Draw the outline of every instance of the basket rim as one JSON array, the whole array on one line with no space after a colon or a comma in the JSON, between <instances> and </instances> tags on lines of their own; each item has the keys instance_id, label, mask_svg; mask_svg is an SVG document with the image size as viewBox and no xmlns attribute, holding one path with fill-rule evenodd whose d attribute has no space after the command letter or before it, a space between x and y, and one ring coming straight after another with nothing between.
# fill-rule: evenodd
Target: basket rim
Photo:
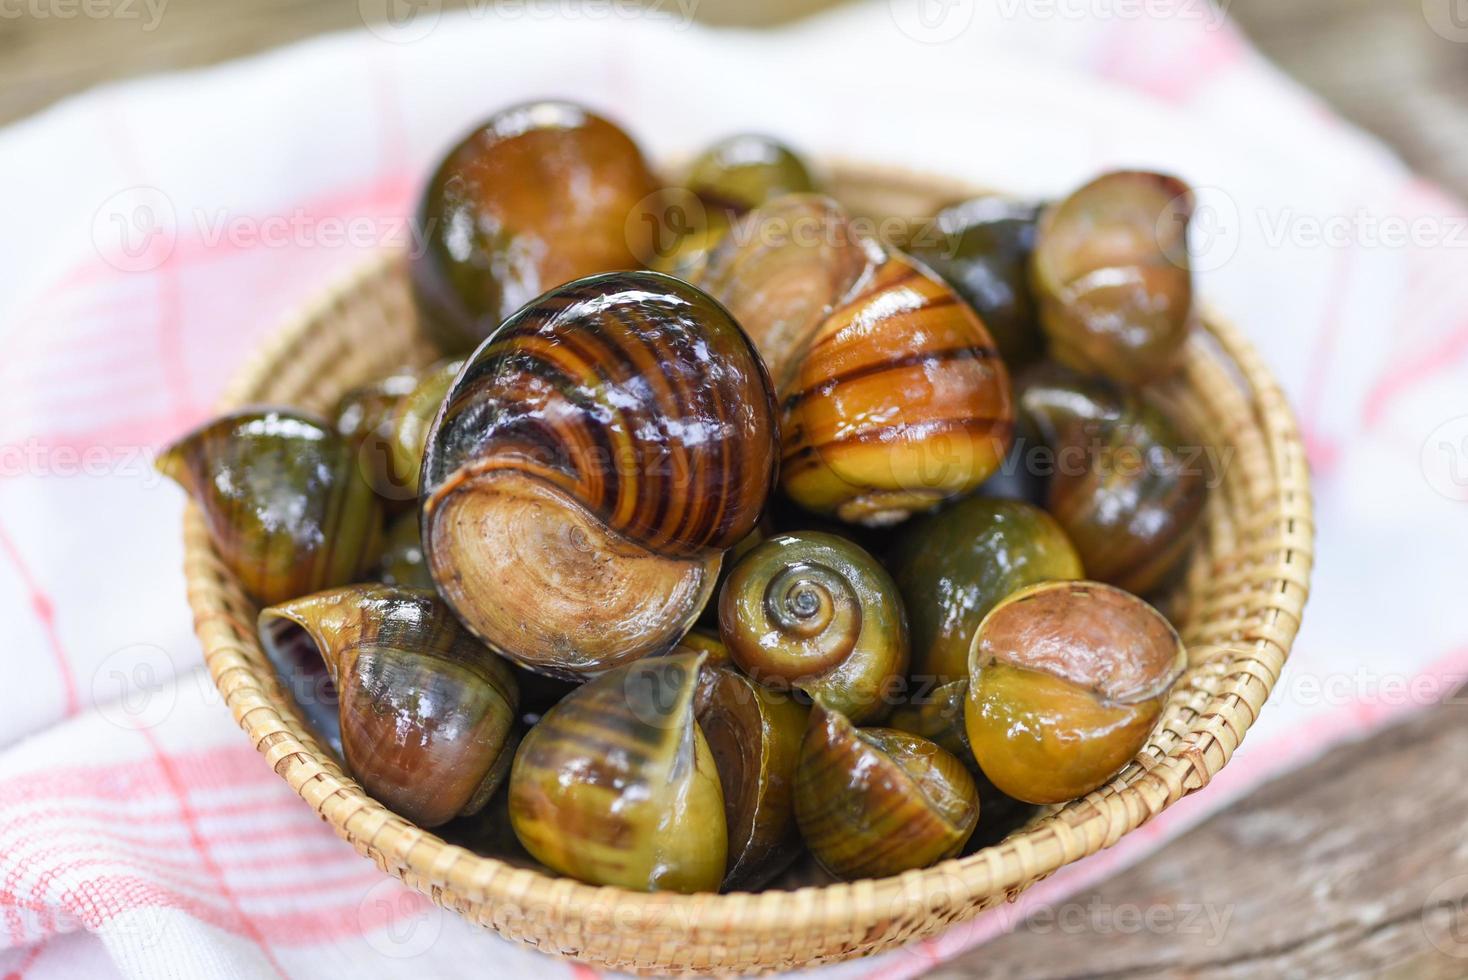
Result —
<instances>
[{"instance_id":1,"label":"basket rim","mask_svg":"<svg viewBox=\"0 0 1468 980\"><path fill-rule=\"evenodd\" d=\"M579 910L616 906L616 933L666 927L671 919L689 930L704 928L732 935L762 933L774 928L843 928L891 915L897 901L954 910L1000 893L1010 896L1067 864L1110 846L1176 801L1202 788L1225 766L1257 715L1250 702L1262 705L1277 679L1277 667L1239 669L1249 652L1229 661L1230 670L1198 714L1203 723L1158 757L1141 756L1104 788L1046 812L1044 819L972 854L890 877L749 893L646 893L579 882L483 856L414 825L365 794L309 737L299 737L272 697L251 624L240 623L214 594L223 574L197 508L191 501L185 515L186 571L190 600L210 674L236 719L271 765L336 831L388 873L395 873L443 905L501 904L508 910L551 907L575 918ZM1247 577L1282 582L1279 601L1267 606L1263 632L1248 644L1275 646L1282 664L1298 630L1313 561L1314 533L1309 476L1298 428L1280 387L1248 340L1215 312L1205 309L1201 326L1249 386L1243 394L1268 454L1272 479L1254 516L1261 525L1279 525L1281 554ZM220 408L245 405L264 370L307 339L320 319L371 280L390 274L403 255L386 251L370 258L318 296L250 356L227 387ZM953 198L979 193L971 183L901 167L826 158L818 161L826 172L870 183L897 181L916 187L953 189Z\"/></svg>"}]
</instances>

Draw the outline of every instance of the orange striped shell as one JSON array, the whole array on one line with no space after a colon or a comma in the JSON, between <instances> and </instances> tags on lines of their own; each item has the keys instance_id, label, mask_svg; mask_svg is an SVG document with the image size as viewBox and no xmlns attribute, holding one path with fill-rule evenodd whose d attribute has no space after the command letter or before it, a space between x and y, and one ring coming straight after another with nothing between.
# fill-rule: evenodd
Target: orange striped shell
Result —
<instances>
[{"instance_id":1,"label":"orange striped shell","mask_svg":"<svg viewBox=\"0 0 1468 980\"><path fill-rule=\"evenodd\" d=\"M992 338L976 313L944 282L916 260L862 237L835 202L809 195L781 199L749 215L711 259L700 281L733 311L769 361L779 387L782 416L781 485L789 496L807 509L856 523L889 524L975 488L997 468L1012 438L1013 422L1009 377Z\"/></svg>"}]
</instances>

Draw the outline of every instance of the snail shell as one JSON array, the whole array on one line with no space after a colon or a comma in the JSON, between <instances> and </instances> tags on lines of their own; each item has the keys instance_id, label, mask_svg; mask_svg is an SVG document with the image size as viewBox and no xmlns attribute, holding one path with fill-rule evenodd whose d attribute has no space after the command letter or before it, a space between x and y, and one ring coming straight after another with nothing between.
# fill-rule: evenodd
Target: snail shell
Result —
<instances>
[{"instance_id":1,"label":"snail shell","mask_svg":"<svg viewBox=\"0 0 1468 980\"><path fill-rule=\"evenodd\" d=\"M716 891L724 877L728 844L720 779L708 744L695 718L695 694L704 654L677 654L650 658L609 671L572 691L527 733L516 756L509 781L509 811L515 833L528 852L551 869L587 882L648 891Z\"/></svg>"},{"instance_id":2,"label":"snail shell","mask_svg":"<svg viewBox=\"0 0 1468 980\"><path fill-rule=\"evenodd\" d=\"M1066 365L1088 373L1098 373L1128 384L1140 384L1166 374L1174 365L1194 322L1192 275L1186 236L1195 205L1191 189L1177 178L1150 172L1124 171L1103 175L1043 213L1030 272L1052 356Z\"/></svg>"},{"instance_id":3,"label":"snail shell","mask_svg":"<svg viewBox=\"0 0 1468 980\"><path fill-rule=\"evenodd\" d=\"M674 188L665 196L669 229L675 235L671 249L654 257L652 267L688 278L696 273L712 249L724 238L733 222L752 209L786 195L813 191L815 182L802 160L789 148L765 135L741 134L723 139L700 154L690 165L683 179L683 189Z\"/></svg>"},{"instance_id":4,"label":"snail shell","mask_svg":"<svg viewBox=\"0 0 1468 980\"><path fill-rule=\"evenodd\" d=\"M261 642L287 684L295 688L303 670L308 678L312 662L302 656L308 641L338 692L336 715L318 697L303 705L308 720L342 756L348 768L370 794L419 826L432 827L480 811L503 780L512 759L518 692L507 665L464 630L432 591L379 585L357 585L322 592L263 609L258 620Z\"/></svg>"},{"instance_id":5,"label":"snail shell","mask_svg":"<svg viewBox=\"0 0 1468 980\"><path fill-rule=\"evenodd\" d=\"M795 808L799 829L815 857L828 871L844 879L882 877L925 867L957 855L977 825L980 808L976 785L961 760L932 742L906 732L883 728L857 729L844 716L815 706L796 772Z\"/></svg>"},{"instance_id":6,"label":"snail shell","mask_svg":"<svg viewBox=\"0 0 1468 980\"><path fill-rule=\"evenodd\" d=\"M198 503L219 557L254 598L267 605L361 578L376 560L381 543L382 506L360 471L355 453L345 439L322 420L283 408L234 412L207 423L166 448L157 461L158 469L181 485Z\"/></svg>"},{"instance_id":7,"label":"snail shell","mask_svg":"<svg viewBox=\"0 0 1468 980\"><path fill-rule=\"evenodd\" d=\"M416 488L407 492L395 467L390 448L395 414L402 398L412 392L419 382L418 375L412 372L400 372L372 381L349 390L340 398L333 412L336 428L347 442L373 490L383 499L385 508L400 511L416 496Z\"/></svg>"},{"instance_id":8,"label":"snail shell","mask_svg":"<svg viewBox=\"0 0 1468 980\"><path fill-rule=\"evenodd\" d=\"M1187 660L1181 640L1165 618L1141 599L1114 587L1094 582L1055 582L1030 586L1005 599L988 614L973 638L965 722L971 747L982 770L999 790L1014 798L1036 804L1060 803L1083 795L1102 785L1140 752Z\"/></svg>"},{"instance_id":9,"label":"snail shell","mask_svg":"<svg viewBox=\"0 0 1468 980\"><path fill-rule=\"evenodd\" d=\"M782 409L781 486L805 509L856 523L887 525L977 487L1000 463L1011 439L1013 423L1007 372L982 321L954 290L915 260L859 236L839 206L825 197L786 197L750 214L712 255L700 282L728 305L753 338L776 378Z\"/></svg>"},{"instance_id":10,"label":"snail shell","mask_svg":"<svg viewBox=\"0 0 1468 980\"><path fill-rule=\"evenodd\" d=\"M385 584L411 588L433 589L434 585L428 570L420 538L419 517L416 513L405 513L394 519L386 532L378 569L378 576Z\"/></svg>"},{"instance_id":11,"label":"snail shell","mask_svg":"<svg viewBox=\"0 0 1468 980\"><path fill-rule=\"evenodd\" d=\"M1126 391L1101 379L1080 377L1066 370L1043 366L1025 376L1018 396L1026 426L1040 435L1053 451L1056 466L1046 494L1046 505L1074 545L1089 576L1141 595L1153 591L1179 565L1200 530L1208 493L1208 471L1200 454L1160 405L1144 392Z\"/></svg>"},{"instance_id":12,"label":"snail shell","mask_svg":"<svg viewBox=\"0 0 1468 980\"><path fill-rule=\"evenodd\" d=\"M494 115L448 152L425 189L416 216L416 232L424 246L410 265L414 293L429 333L448 354L469 351L516 310L549 289L591 274L639 267L638 256L648 254L656 227L656 182L638 148L624 132L605 119L575 104L547 101L513 106Z\"/></svg>"},{"instance_id":13,"label":"snail shell","mask_svg":"<svg viewBox=\"0 0 1468 980\"><path fill-rule=\"evenodd\" d=\"M895 685L901 681L909 659L906 621L896 585L877 561L850 540L818 531L775 536L755 547L733 567L719 597L720 634L736 664L757 682L779 688L793 688L858 722L883 716Z\"/></svg>"},{"instance_id":14,"label":"snail shell","mask_svg":"<svg viewBox=\"0 0 1468 980\"><path fill-rule=\"evenodd\" d=\"M1043 581L1083 578L1083 563L1057 520L1038 508L1019 501L973 497L962 500L903 529L888 563L901 594L911 627L913 652L911 677L923 680L953 681L967 679L969 647L978 625L993 606L1018 588Z\"/></svg>"},{"instance_id":15,"label":"snail shell","mask_svg":"<svg viewBox=\"0 0 1468 980\"><path fill-rule=\"evenodd\" d=\"M1045 337L1039 326L1038 314L1028 280L1030 258L1034 248L1040 209L1037 205L996 196L983 196L955 204L940 211L935 220L938 234L909 242L908 250L946 280L973 307L996 342L1005 364L1011 371L1039 359L1045 352Z\"/></svg>"},{"instance_id":16,"label":"snail shell","mask_svg":"<svg viewBox=\"0 0 1468 980\"><path fill-rule=\"evenodd\" d=\"M723 884L724 890L748 890L758 888L789 866L800 851L800 840L794 817L793 800L795 770L807 725L809 710L786 693L775 691L756 683L729 664L720 666L712 652L701 673L696 699L698 724L709 744L722 784L729 841L727 872ZM723 649L719 642L692 633L698 648Z\"/></svg>"},{"instance_id":17,"label":"snail shell","mask_svg":"<svg viewBox=\"0 0 1468 980\"><path fill-rule=\"evenodd\" d=\"M412 389L403 396L394 407L388 443L392 472L402 493L414 499L420 494L420 474L429 432L447 394L464 363L463 359L450 359L439 362L425 370Z\"/></svg>"},{"instance_id":18,"label":"snail shell","mask_svg":"<svg viewBox=\"0 0 1468 980\"><path fill-rule=\"evenodd\" d=\"M673 646L693 623L713 589L722 553L753 531L773 483L776 430L770 384L757 355L728 313L694 286L654 272L595 276L552 291L511 318L473 356L455 382L431 433L424 465L423 539L431 573L441 593L473 631L501 653L533 669L568 676L592 674Z\"/></svg>"}]
</instances>

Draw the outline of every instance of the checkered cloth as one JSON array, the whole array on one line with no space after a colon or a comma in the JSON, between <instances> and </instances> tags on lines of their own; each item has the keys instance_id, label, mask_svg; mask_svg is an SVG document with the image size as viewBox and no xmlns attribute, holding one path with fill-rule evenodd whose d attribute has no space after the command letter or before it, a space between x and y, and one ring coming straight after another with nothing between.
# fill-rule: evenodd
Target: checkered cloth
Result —
<instances>
[{"instance_id":1,"label":"checkered cloth","mask_svg":"<svg viewBox=\"0 0 1468 980\"><path fill-rule=\"evenodd\" d=\"M582 100L625 123L653 155L686 152L732 130L774 131L809 152L913 165L1028 194L1055 195L1116 164L1172 169L1203 190L1197 242L1204 292L1258 344L1299 409L1317 482L1319 561L1307 624L1271 704L1230 766L1202 793L1004 907L912 948L821 971L830 977L907 977L1011 927L1023 915L1137 860L1268 777L1448 693L1468 668L1468 640L1446 593L1468 553L1468 407L1468 284L1464 211L1275 72L1202 0L1145 3L898 0L856 6L771 34L690 27L670 1L655 16L631 18L622 6L486 5L452 18L423 3L393 25L329 37L217 68L99 89L0 132L0 322L5 413L0 418L0 608L8 682L0 698L0 972L5 977L264 977L591 974L513 945L432 907L357 856L300 802L240 734L201 667L181 574L181 493L150 469L156 447L207 417L228 376L294 309L378 249L407 247L406 214L432 158L478 117L517 100L554 94Z\"/></svg>"}]
</instances>

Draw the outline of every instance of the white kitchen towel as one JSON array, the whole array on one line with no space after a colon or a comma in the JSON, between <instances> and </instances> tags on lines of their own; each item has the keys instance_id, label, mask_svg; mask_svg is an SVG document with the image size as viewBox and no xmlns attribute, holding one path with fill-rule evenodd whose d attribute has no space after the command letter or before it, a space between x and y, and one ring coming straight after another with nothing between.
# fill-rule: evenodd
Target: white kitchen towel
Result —
<instances>
[{"instance_id":1,"label":"white kitchen towel","mask_svg":"<svg viewBox=\"0 0 1468 980\"><path fill-rule=\"evenodd\" d=\"M1274 698L1232 763L1210 786L1104 852L946 935L885 956L824 969L826 976L906 977L1014 925L1021 916L1141 857L1274 773L1446 695L1468 674L1468 629L1456 614L1468 537L1468 278L1465 212L1279 74L1205 0L897 0L860 4L775 32L711 30L688 23L688 3L662 0L649 15L617 2L484 2L461 14L376 0L394 19L223 66L102 88L0 131L0 336L0 610L9 633L0 654L9 681L0 705L0 976L270 977L590 974L507 943L419 900L340 843L246 743L202 670L181 579L181 493L150 468L157 446L206 417L230 374L290 313L376 250L408 247L406 216L433 158L476 119L512 102L551 95L581 100L623 123L655 157L686 153L734 130L772 131L807 152L910 165L1032 195L1059 195L1106 167L1136 165L1177 172L1202 190L1195 242L1204 294L1256 342L1299 410L1315 478L1320 553L1304 628Z\"/></svg>"}]
</instances>

